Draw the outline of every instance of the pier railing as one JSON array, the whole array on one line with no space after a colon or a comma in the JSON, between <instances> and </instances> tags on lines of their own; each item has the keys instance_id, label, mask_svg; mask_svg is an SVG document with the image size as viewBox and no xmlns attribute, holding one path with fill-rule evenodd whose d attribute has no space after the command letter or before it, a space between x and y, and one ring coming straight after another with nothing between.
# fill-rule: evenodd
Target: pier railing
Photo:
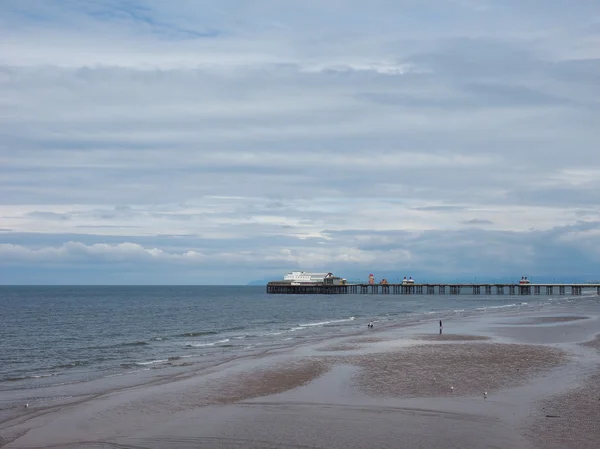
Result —
<instances>
[{"instance_id":1,"label":"pier railing","mask_svg":"<svg viewBox=\"0 0 600 449\"><path fill-rule=\"evenodd\" d=\"M454 295L464 294L479 295L558 295L563 296L568 295L581 296L584 290L595 290L596 294L600 296L600 284L559 284L555 283L533 284L495 284L482 283L472 284L468 283L404 284L354 284L330 285L321 283L293 285L285 282L275 281L267 284L267 293L272 294L383 294L406 295L443 295L447 294Z\"/></svg>"}]
</instances>

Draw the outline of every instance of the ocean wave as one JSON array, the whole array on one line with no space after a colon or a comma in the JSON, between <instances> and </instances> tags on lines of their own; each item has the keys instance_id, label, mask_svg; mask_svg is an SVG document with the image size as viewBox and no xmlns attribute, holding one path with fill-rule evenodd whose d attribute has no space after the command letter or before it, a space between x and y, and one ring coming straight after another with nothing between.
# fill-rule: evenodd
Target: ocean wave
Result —
<instances>
[{"instance_id":1,"label":"ocean wave","mask_svg":"<svg viewBox=\"0 0 600 449\"><path fill-rule=\"evenodd\" d=\"M78 360L73 362L64 364L60 364L52 367L51 369L67 369L82 366L86 366L90 364L90 362L88 361L80 361Z\"/></svg>"},{"instance_id":2,"label":"ocean wave","mask_svg":"<svg viewBox=\"0 0 600 449\"><path fill-rule=\"evenodd\" d=\"M355 320L355 316L352 316L346 319L332 320L313 323L301 324L298 325L300 329L308 327L322 326L330 324L346 322Z\"/></svg>"},{"instance_id":3,"label":"ocean wave","mask_svg":"<svg viewBox=\"0 0 600 449\"><path fill-rule=\"evenodd\" d=\"M523 303L514 303L516 304L511 304L494 306L490 306L487 308L492 309L499 309L517 307L519 306Z\"/></svg>"},{"instance_id":4,"label":"ocean wave","mask_svg":"<svg viewBox=\"0 0 600 449\"><path fill-rule=\"evenodd\" d=\"M23 380L34 379L47 378L51 377L60 376L61 374L62 373L55 372L54 373L34 374L27 375L21 376L7 377L1 380L4 382L14 382Z\"/></svg>"},{"instance_id":5,"label":"ocean wave","mask_svg":"<svg viewBox=\"0 0 600 449\"><path fill-rule=\"evenodd\" d=\"M149 340L152 341L163 341L169 339L166 337L156 336L158 337L153 337Z\"/></svg>"},{"instance_id":6,"label":"ocean wave","mask_svg":"<svg viewBox=\"0 0 600 449\"><path fill-rule=\"evenodd\" d=\"M484 311L488 310L501 309L519 307L523 305L527 305L529 303L525 302L521 302L523 303L518 303L502 305L491 306L483 307L479 307L475 309L478 311Z\"/></svg>"},{"instance_id":7,"label":"ocean wave","mask_svg":"<svg viewBox=\"0 0 600 449\"><path fill-rule=\"evenodd\" d=\"M200 342L190 343L186 344L186 347L209 347L229 342L230 340L228 337L227 339L223 339L218 341L212 342Z\"/></svg>"},{"instance_id":8,"label":"ocean wave","mask_svg":"<svg viewBox=\"0 0 600 449\"><path fill-rule=\"evenodd\" d=\"M158 360L154 360L143 362L136 362L135 365L139 366L154 365L152 364L163 363L168 362L168 359L156 359Z\"/></svg>"},{"instance_id":9,"label":"ocean wave","mask_svg":"<svg viewBox=\"0 0 600 449\"><path fill-rule=\"evenodd\" d=\"M209 335L214 335L218 333L217 331L200 331L196 332L188 332L180 335L178 336L187 337L195 337Z\"/></svg>"},{"instance_id":10,"label":"ocean wave","mask_svg":"<svg viewBox=\"0 0 600 449\"><path fill-rule=\"evenodd\" d=\"M291 330L292 329L287 329L283 331L271 332L267 332L258 334L255 336L273 336L282 335Z\"/></svg>"},{"instance_id":11,"label":"ocean wave","mask_svg":"<svg viewBox=\"0 0 600 449\"><path fill-rule=\"evenodd\" d=\"M238 326L236 326L222 329L222 332L229 332L233 331L242 330L246 329L246 326L242 325Z\"/></svg>"},{"instance_id":12,"label":"ocean wave","mask_svg":"<svg viewBox=\"0 0 600 449\"><path fill-rule=\"evenodd\" d=\"M148 343L143 341L136 341L134 342L130 342L122 343L118 346L141 346L148 345Z\"/></svg>"},{"instance_id":13,"label":"ocean wave","mask_svg":"<svg viewBox=\"0 0 600 449\"><path fill-rule=\"evenodd\" d=\"M189 358L193 356L191 355L183 355L179 356L172 356L168 357L168 361L174 361L179 360L185 358Z\"/></svg>"}]
</instances>

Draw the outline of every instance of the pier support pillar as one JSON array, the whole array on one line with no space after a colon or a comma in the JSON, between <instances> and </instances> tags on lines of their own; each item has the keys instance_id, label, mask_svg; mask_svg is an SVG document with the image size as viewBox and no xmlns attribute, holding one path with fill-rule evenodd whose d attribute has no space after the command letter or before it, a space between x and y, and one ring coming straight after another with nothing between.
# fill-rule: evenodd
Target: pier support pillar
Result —
<instances>
[{"instance_id":1,"label":"pier support pillar","mask_svg":"<svg viewBox=\"0 0 600 449\"><path fill-rule=\"evenodd\" d=\"M517 294L517 286L515 285L508 285L509 295L514 296Z\"/></svg>"},{"instance_id":2,"label":"pier support pillar","mask_svg":"<svg viewBox=\"0 0 600 449\"><path fill-rule=\"evenodd\" d=\"M565 289L566 290L565 286L559 286L559 295L563 295L563 297L566 293Z\"/></svg>"},{"instance_id":3,"label":"pier support pillar","mask_svg":"<svg viewBox=\"0 0 600 449\"><path fill-rule=\"evenodd\" d=\"M496 288L497 295L504 295L504 286L502 285L497 285Z\"/></svg>"},{"instance_id":4,"label":"pier support pillar","mask_svg":"<svg viewBox=\"0 0 600 449\"><path fill-rule=\"evenodd\" d=\"M531 288L532 287L524 285L526 286L521 285L523 286L519 286L519 294L522 295L530 295L531 293Z\"/></svg>"},{"instance_id":5,"label":"pier support pillar","mask_svg":"<svg viewBox=\"0 0 600 449\"><path fill-rule=\"evenodd\" d=\"M421 285L417 285L416 287L415 285L416 293L417 294L423 294L423 286Z\"/></svg>"},{"instance_id":6,"label":"pier support pillar","mask_svg":"<svg viewBox=\"0 0 600 449\"><path fill-rule=\"evenodd\" d=\"M552 295L553 293L553 286L546 286L546 294L548 295Z\"/></svg>"},{"instance_id":7,"label":"pier support pillar","mask_svg":"<svg viewBox=\"0 0 600 449\"><path fill-rule=\"evenodd\" d=\"M581 295L581 292L582 288L578 286L571 286L571 291L572 295Z\"/></svg>"},{"instance_id":8,"label":"pier support pillar","mask_svg":"<svg viewBox=\"0 0 600 449\"><path fill-rule=\"evenodd\" d=\"M438 291L440 295L445 295L446 293L446 286L444 285L439 285L438 287ZM599 294L600 296L600 291Z\"/></svg>"},{"instance_id":9,"label":"pier support pillar","mask_svg":"<svg viewBox=\"0 0 600 449\"><path fill-rule=\"evenodd\" d=\"M492 293L492 286L490 285L486 285L485 288L485 295L490 296Z\"/></svg>"},{"instance_id":10,"label":"pier support pillar","mask_svg":"<svg viewBox=\"0 0 600 449\"><path fill-rule=\"evenodd\" d=\"M600 287L596 287L597 291L597 295L599 295L600 297Z\"/></svg>"},{"instance_id":11,"label":"pier support pillar","mask_svg":"<svg viewBox=\"0 0 600 449\"><path fill-rule=\"evenodd\" d=\"M536 295L540 295L541 293L541 286L534 286L534 294Z\"/></svg>"},{"instance_id":12,"label":"pier support pillar","mask_svg":"<svg viewBox=\"0 0 600 449\"><path fill-rule=\"evenodd\" d=\"M435 286L429 285L427 287L427 295L434 295L435 293Z\"/></svg>"},{"instance_id":13,"label":"pier support pillar","mask_svg":"<svg viewBox=\"0 0 600 449\"><path fill-rule=\"evenodd\" d=\"M479 295L480 293L480 286L478 285L474 285L472 289L473 291L473 295Z\"/></svg>"}]
</instances>

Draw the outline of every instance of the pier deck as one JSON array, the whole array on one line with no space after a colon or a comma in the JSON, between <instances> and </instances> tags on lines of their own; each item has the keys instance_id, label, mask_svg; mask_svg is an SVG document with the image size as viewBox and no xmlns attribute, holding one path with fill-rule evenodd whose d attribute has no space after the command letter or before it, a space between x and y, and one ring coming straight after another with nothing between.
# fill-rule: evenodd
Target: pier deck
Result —
<instances>
[{"instance_id":1,"label":"pier deck","mask_svg":"<svg viewBox=\"0 0 600 449\"><path fill-rule=\"evenodd\" d=\"M267 283L267 293L272 294L383 294L406 295L456 295L461 294L482 295L572 295L576 296L582 294L583 290L595 290L596 294L600 296L600 284L586 284L574 283L570 284L556 283L531 284L479 283L453 283L375 284L355 284L333 285L318 283L314 284L292 285L287 282L276 281Z\"/></svg>"}]
</instances>

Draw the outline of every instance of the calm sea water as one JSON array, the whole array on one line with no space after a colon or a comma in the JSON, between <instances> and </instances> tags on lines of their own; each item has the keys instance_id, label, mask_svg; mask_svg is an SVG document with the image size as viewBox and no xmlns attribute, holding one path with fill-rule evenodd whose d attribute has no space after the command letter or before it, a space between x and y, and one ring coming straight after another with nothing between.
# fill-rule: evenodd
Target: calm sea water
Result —
<instances>
[{"instance_id":1,"label":"calm sea water","mask_svg":"<svg viewBox=\"0 0 600 449\"><path fill-rule=\"evenodd\" d=\"M11 390L86 381L95 378L158 368L185 360L192 364L201 359L240 355L277 346L289 345L329 335L341 335L362 330L371 319L382 325L468 314L475 314L498 309L517 309L548 301L547 297L476 296L316 295L266 295L264 287L37 287L23 287L1 286L0 291L0 390Z\"/></svg>"}]
</instances>

